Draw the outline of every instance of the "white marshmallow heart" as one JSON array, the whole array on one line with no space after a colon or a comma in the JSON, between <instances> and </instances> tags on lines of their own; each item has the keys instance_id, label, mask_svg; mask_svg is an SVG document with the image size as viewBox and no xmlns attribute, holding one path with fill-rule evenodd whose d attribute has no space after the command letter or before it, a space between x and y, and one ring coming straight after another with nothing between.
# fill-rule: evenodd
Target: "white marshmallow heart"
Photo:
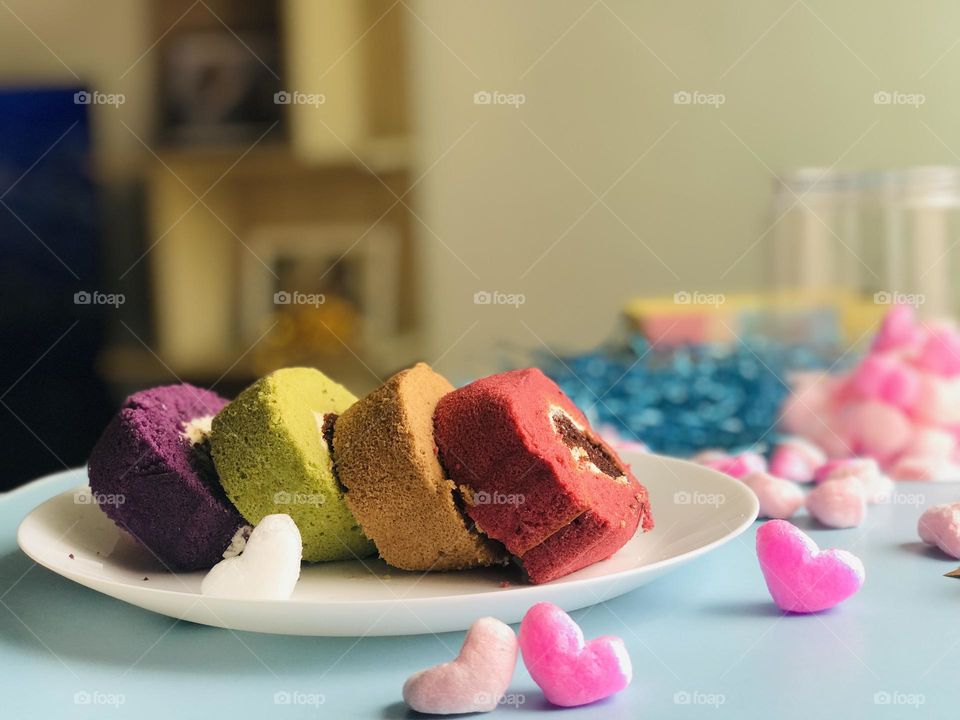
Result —
<instances>
[{"instance_id":1,"label":"white marshmallow heart","mask_svg":"<svg viewBox=\"0 0 960 720\"><path fill-rule=\"evenodd\" d=\"M412 709L422 713L437 714L452 714L486 712L494 710L509 687L515 668L519 647L518 638L509 626L492 617L483 617L474 622L469 629L458 657L448 662L419 671L408 678L403 687L403 699Z\"/></svg>"},{"instance_id":2,"label":"white marshmallow heart","mask_svg":"<svg viewBox=\"0 0 960 720\"><path fill-rule=\"evenodd\" d=\"M266 515L253 530L241 554L219 562L209 571L202 582L201 593L206 596L258 600L284 600L290 597L299 578L302 555L302 539L298 528L288 514Z\"/></svg>"}]
</instances>

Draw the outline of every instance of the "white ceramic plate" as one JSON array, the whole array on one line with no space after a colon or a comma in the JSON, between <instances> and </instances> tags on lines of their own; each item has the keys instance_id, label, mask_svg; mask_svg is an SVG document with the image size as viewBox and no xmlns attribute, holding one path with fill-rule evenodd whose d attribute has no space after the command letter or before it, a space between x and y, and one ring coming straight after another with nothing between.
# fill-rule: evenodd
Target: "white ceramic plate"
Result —
<instances>
[{"instance_id":1,"label":"white ceramic plate","mask_svg":"<svg viewBox=\"0 0 960 720\"><path fill-rule=\"evenodd\" d=\"M637 535L613 557L548 584L538 586L523 584L513 569L418 574L396 570L377 560L305 565L294 594L289 601L257 601L204 598L199 592L204 572L171 574L121 531L91 502L84 469L76 470L78 489L57 496L36 507L19 526L18 542L23 551L40 565L90 588L148 610L189 621L239 630L313 636L368 636L434 633L466 629L478 616L491 615L509 623L518 622L531 604L548 600L567 610L579 609L626 593L738 536L757 518L758 504L753 493L738 481L693 463L652 455L623 453L638 478L649 490L656 526L650 533Z\"/></svg>"}]
</instances>

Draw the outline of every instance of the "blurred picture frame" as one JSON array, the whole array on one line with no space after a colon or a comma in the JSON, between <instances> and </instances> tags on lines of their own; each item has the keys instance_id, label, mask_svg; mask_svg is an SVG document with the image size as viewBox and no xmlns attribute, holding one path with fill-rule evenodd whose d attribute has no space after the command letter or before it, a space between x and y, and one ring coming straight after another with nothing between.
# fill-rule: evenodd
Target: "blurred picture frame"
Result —
<instances>
[{"instance_id":1,"label":"blurred picture frame","mask_svg":"<svg viewBox=\"0 0 960 720\"><path fill-rule=\"evenodd\" d=\"M271 68L276 66L278 53L276 38L264 33L250 34L242 41L225 31L203 30L179 34L167 43L161 67L161 134L164 140L175 145L223 145L255 139L281 117L281 109L273 100L280 87L280 81Z\"/></svg>"},{"instance_id":2,"label":"blurred picture frame","mask_svg":"<svg viewBox=\"0 0 960 720\"><path fill-rule=\"evenodd\" d=\"M368 226L363 224L337 223L293 223L257 226L251 230L247 244L250 251L243 253L240 263L239 318L241 341L254 344L270 324L277 311L292 294L335 296L350 302L358 309L360 321L358 335L364 351L375 354L401 340L399 317L401 234L389 225Z\"/></svg>"}]
</instances>

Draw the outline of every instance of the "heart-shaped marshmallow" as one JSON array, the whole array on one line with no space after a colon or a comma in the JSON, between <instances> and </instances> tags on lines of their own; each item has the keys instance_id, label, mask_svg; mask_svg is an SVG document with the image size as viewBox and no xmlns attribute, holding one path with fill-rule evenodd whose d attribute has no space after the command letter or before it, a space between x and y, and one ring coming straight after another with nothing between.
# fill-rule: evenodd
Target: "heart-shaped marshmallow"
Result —
<instances>
[{"instance_id":1,"label":"heart-shaped marshmallow","mask_svg":"<svg viewBox=\"0 0 960 720\"><path fill-rule=\"evenodd\" d=\"M866 494L858 479L851 477L838 479L828 480L816 486L806 497L806 506L808 513L823 525L834 528L849 528L859 526L866 516Z\"/></svg>"},{"instance_id":2,"label":"heart-shaped marshmallow","mask_svg":"<svg viewBox=\"0 0 960 720\"><path fill-rule=\"evenodd\" d=\"M857 396L865 400L881 398L887 378L893 366L892 358L884 354L874 353L867 356L851 371L848 382L848 388Z\"/></svg>"},{"instance_id":3,"label":"heart-shaped marshmallow","mask_svg":"<svg viewBox=\"0 0 960 720\"><path fill-rule=\"evenodd\" d=\"M921 539L926 543L937 546L945 553L960 560L960 502L932 506L926 509L921 516L918 523L918 532Z\"/></svg>"},{"instance_id":4,"label":"heart-shaped marshmallow","mask_svg":"<svg viewBox=\"0 0 960 720\"><path fill-rule=\"evenodd\" d=\"M852 480L858 483L868 504L886 503L894 492L894 483L888 476L882 473L875 459L869 458L851 458L833 462L822 481L826 482L840 480Z\"/></svg>"},{"instance_id":5,"label":"heart-shaped marshmallow","mask_svg":"<svg viewBox=\"0 0 960 720\"><path fill-rule=\"evenodd\" d=\"M910 441L913 433L913 426L905 414L896 408L883 402L872 400L848 406L845 410L844 420L850 435L853 450L871 455L882 460L895 455Z\"/></svg>"},{"instance_id":6,"label":"heart-shaped marshmallow","mask_svg":"<svg viewBox=\"0 0 960 720\"><path fill-rule=\"evenodd\" d=\"M802 438L787 438L774 450L770 463L769 472L777 477L800 482L808 482L812 480L816 469L820 467L827 462L826 453L818 446Z\"/></svg>"},{"instance_id":7,"label":"heart-shaped marshmallow","mask_svg":"<svg viewBox=\"0 0 960 720\"><path fill-rule=\"evenodd\" d=\"M736 478L740 479L752 473L760 471L766 471L767 467L766 459L760 453L746 451L735 455L729 456L701 463L706 466Z\"/></svg>"},{"instance_id":8,"label":"heart-shaped marshmallow","mask_svg":"<svg viewBox=\"0 0 960 720\"><path fill-rule=\"evenodd\" d=\"M949 461L919 456L903 456L897 460L890 471L891 476L897 481L915 481L952 482L960 480L960 465Z\"/></svg>"},{"instance_id":9,"label":"heart-shaped marshmallow","mask_svg":"<svg viewBox=\"0 0 960 720\"><path fill-rule=\"evenodd\" d=\"M710 448L701 451L690 457L690 461L698 464L705 465L726 459L730 457L728 453L719 449Z\"/></svg>"},{"instance_id":10,"label":"heart-shaped marshmallow","mask_svg":"<svg viewBox=\"0 0 960 720\"><path fill-rule=\"evenodd\" d=\"M953 377L960 374L960 338L954 328L947 326L931 329L916 359L916 365L923 369L944 377Z\"/></svg>"},{"instance_id":11,"label":"heart-shaped marshmallow","mask_svg":"<svg viewBox=\"0 0 960 720\"><path fill-rule=\"evenodd\" d=\"M299 577L302 554L301 535L294 521L286 514L266 515L253 530L241 554L224 560L216 564L202 580L201 593L208 596L260 600L282 600L290 598Z\"/></svg>"},{"instance_id":12,"label":"heart-shaped marshmallow","mask_svg":"<svg viewBox=\"0 0 960 720\"><path fill-rule=\"evenodd\" d=\"M492 617L483 617L474 622L469 629L457 659L415 673L408 678L403 687L403 700L415 711L433 714L449 714L491 711L495 709L509 687L515 668L518 651L517 637L509 626Z\"/></svg>"},{"instance_id":13,"label":"heart-shaped marshmallow","mask_svg":"<svg viewBox=\"0 0 960 720\"><path fill-rule=\"evenodd\" d=\"M758 499L760 508L759 513L761 517L787 519L793 516L804 503L804 494L801 488L795 483L764 472L755 472L743 478L742 482L754 492Z\"/></svg>"},{"instance_id":14,"label":"heart-shaped marshmallow","mask_svg":"<svg viewBox=\"0 0 960 720\"><path fill-rule=\"evenodd\" d=\"M793 525L783 520L771 520L760 527L757 533L756 546L759 563L768 588L775 603L784 611L798 613L818 612L834 606L856 593L862 586L865 576L863 564L857 557L844 550L820 550L812 539Z\"/></svg>"},{"instance_id":15,"label":"heart-shaped marshmallow","mask_svg":"<svg viewBox=\"0 0 960 720\"><path fill-rule=\"evenodd\" d=\"M929 459L947 461L952 457L957 446L957 438L952 432L933 426L918 425L914 427L914 432L911 440L902 452L903 457L924 457Z\"/></svg>"},{"instance_id":16,"label":"heart-shaped marshmallow","mask_svg":"<svg viewBox=\"0 0 960 720\"><path fill-rule=\"evenodd\" d=\"M916 326L916 313L912 307L904 305L896 305L887 312L873 341L871 351L882 352L911 347L920 341L923 336L923 329Z\"/></svg>"},{"instance_id":17,"label":"heart-shaped marshmallow","mask_svg":"<svg viewBox=\"0 0 960 720\"><path fill-rule=\"evenodd\" d=\"M586 643L581 629L571 617L556 605L543 602L530 608L522 621L519 633L519 642L525 665L533 679L543 691L547 700L556 705L568 707L587 704L615 694L628 686L632 677L632 668L629 656L622 640L613 636L600 636Z\"/></svg>"},{"instance_id":18,"label":"heart-shaped marshmallow","mask_svg":"<svg viewBox=\"0 0 960 720\"><path fill-rule=\"evenodd\" d=\"M786 431L794 434L806 436L822 427L824 420L833 414L835 399L845 381L843 377L830 375L820 372L798 372L791 374L788 380L792 391L786 400L782 409L781 423Z\"/></svg>"}]
</instances>

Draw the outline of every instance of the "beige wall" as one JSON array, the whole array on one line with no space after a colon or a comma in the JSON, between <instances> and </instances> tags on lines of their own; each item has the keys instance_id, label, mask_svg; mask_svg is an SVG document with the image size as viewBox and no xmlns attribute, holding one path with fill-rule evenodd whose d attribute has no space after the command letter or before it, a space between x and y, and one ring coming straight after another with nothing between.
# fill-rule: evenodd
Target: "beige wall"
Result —
<instances>
[{"instance_id":1,"label":"beige wall","mask_svg":"<svg viewBox=\"0 0 960 720\"><path fill-rule=\"evenodd\" d=\"M434 356L439 356L477 323L443 359L446 371L478 372L490 366L496 339L534 347L540 339L560 346L587 347L606 337L624 298L635 293L751 288L759 283L768 265L761 246L749 250L767 226L772 169L778 172L803 165L872 167L960 162L932 133L960 154L960 108L955 89L960 60L960 6L946 1L917 3L756 0L735 3L687 2L591 2L444 2L429 0L410 5L443 42L411 17L420 167L424 170L467 130L473 128L423 180L416 194L428 229L417 227L428 274L425 304ZM477 288L526 293L526 304L521 309L476 307L471 298ZM481 89L526 93L522 108L474 106L471 95ZM674 105L673 94L680 90L724 93L727 101L720 109ZM872 96L878 89L927 94L922 108L876 106ZM604 199L610 210L594 200L646 151L646 155Z\"/></svg>"},{"instance_id":2,"label":"beige wall","mask_svg":"<svg viewBox=\"0 0 960 720\"><path fill-rule=\"evenodd\" d=\"M83 85L108 93L123 93L127 102L117 108L106 106L94 107L92 115L95 140L100 148L100 170L107 176L130 173L137 170L142 148L134 136L123 127L121 120L143 138L148 134L153 110L153 57L149 54L131 68L155 40L148 33L148 1L144 0L49 0L40 3L28 0L6 0L5 7L0 5L0 84L47 84L72 86Z\"/></svg>"},{"instance_id":3,"label":"beige wall","mask_svg":"<svg viewBox=\"0 0 960 720\"><path fill-rule=\"evenodd\" d=\"M960 6L947 0L921 2L746 0L737 3L540 0L512 1L408 0L420 21L401 7L410 48L417 172L429 171L411 197L423 223L415 222L423 268L421 293L430 346L425 356L461 377L491 368L496 340L528 348L544 342L575 348L591 347L609 334L624 299L635 294L746 289L760 284L768 264L758 239L768 225L771 173L803 165L874 167L960 162L960 107L954 87L960 64ZM148 0L6 0L29 29L0 5L0 82L79 82L128 97L121 109L95 108L94 127L107 174L131 173L144 153L119 120L146 137L153 108L153 53L121 78L154 41L147 20ZM525 294L522 308L474 306L473 294L480 289ZM474 105L473 93L484 89L527 95L522 108ZM876 106L872 95L879 90L924 93L922 108ZM723 92L727 100L721 108L674 105L675 91ZM601 204L595 199L620 177Z\"/></svg>"}]
</instances>

